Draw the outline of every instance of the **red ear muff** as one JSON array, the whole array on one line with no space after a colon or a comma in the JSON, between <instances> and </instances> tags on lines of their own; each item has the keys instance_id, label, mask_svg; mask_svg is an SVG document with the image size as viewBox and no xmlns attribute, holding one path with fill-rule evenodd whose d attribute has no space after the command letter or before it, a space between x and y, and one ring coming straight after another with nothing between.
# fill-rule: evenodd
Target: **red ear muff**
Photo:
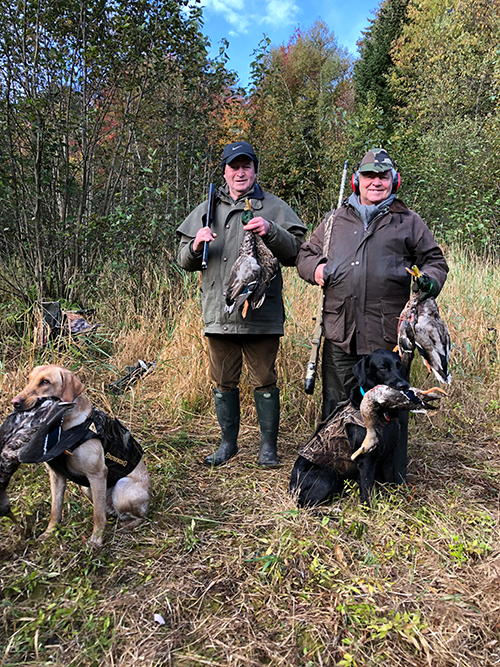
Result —
<instances>
[{"instance_id":1,"label":"red ear muff","mask_svg":"<svg viewBox=\"0 0 500 667\"><path fill-rule=\"evenodd\" d=\"M392 169L393 182L392 187L392 193L396 193L399 188L401 184L401 175L394 169Z\"/></svg>"},{"instance_id":2,"label":"red ear muff","mask_svg":"<svg viewBox=\"0 0 500 667\"><path fill-rule=\"evenodd\" d=\"M352 174L351 181L351 187L355 194L359 196L359 171L357 171Z\"/></svg>"}]
</instances>

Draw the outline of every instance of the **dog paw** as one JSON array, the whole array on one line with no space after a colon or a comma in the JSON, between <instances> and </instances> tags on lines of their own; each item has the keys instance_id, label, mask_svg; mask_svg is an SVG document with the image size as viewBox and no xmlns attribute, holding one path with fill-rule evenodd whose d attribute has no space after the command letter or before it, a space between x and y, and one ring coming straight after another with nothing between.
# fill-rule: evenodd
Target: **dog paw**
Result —
<instances>
[{"instance_id":1,"label":"dog paw","mask_svg":"<svg viewBox=\"0 0 500 667\"><path fill-rule=\"evenodd\" d=\"M97 539L91 538L88 540L88 544L91 548L95 549L99 549L103 547L103 542L102 538Z\"/></svg>"},{"instance_id":2,"label":"dog paw","mask_svg":"<svg viewBox=\"0 0 500 667\"><path fill-rule=\"evenodd\" d=\"M103 544L103 532L104 531L100 530L98 532L94 532L88 541L88 545L92 548L97 549L102 548Z\"/></svg>"},{"instance_id":3,"label":"dog paw","mask_svg":"<svg viewBox=\"0 0 500 667\"><path fill-rule=\"evenodd\" d=\"M145 517L137 518L130 518L128 517L124 519L120 518L122 522L120 527L118 530L125 532L130 531L139 526L145 521Z\"/></svg>"},{"instance_id":4,"label":"dog paw","mask_svg":"<svg viewBox=\"0 0 500 667\"><path fill-rule=\"evenodd\" d=\"M38 537L38 541L44 542L45 541L51 536L55 527L56 526L48 526L46 530Z\"/></svg>"}]
</instances>

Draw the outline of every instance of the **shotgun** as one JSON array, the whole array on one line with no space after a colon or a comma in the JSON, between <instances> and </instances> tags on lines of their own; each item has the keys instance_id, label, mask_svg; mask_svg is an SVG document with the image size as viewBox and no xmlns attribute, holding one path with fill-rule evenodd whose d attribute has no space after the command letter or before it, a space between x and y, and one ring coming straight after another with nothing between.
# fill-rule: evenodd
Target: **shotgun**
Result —
<instances>
[{"instance_id":1,"label":"shotgun","mask_svg":"<svg viewBox=\"0 0 500 667\"><path fill-rule=\"evenodd\" d=\"M314 392L323 328L323 316L325 292L324 287L320 291L318 305L315 320L315 326L311 343L311 351L308 363L306 368L305 387L305 393L311 396ZM323 257L327 258L330 242L333 219L333 214L326 219L323 246ZM338 201L337 205L337 209L341 207L345 187L348 165L348 161L345 161L343 171Z\"/></svg>"},{"instance_id":2,"label":"shotgun","mask_svg":"<svg viewBox=\"0 0 500 667\"><path fill-rule=\"evenodd\" d=\"M210 183L209 187L208 202L207 212L205 226L210 227L212 222L215 207L216 197L216 189L214 184ZM209 243L204 241L203 254L201 268L202 270L206 270L208 265L208 255Z\"/></svg>"}]
</instances>

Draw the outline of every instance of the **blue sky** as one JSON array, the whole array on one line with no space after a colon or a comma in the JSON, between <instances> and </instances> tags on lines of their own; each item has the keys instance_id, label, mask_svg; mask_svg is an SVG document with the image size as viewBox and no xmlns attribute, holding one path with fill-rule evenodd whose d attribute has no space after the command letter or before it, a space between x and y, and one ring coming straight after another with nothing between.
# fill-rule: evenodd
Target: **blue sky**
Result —
<instances>
[{"instance_id":1,"label":"blue sky","mask_svg":"<svg viewBox=\"0 0 500 667\"><path fill-rule=\"evenodd\" d=\"M373 12L379 5L379 0L331 0L327 1L311 0L202 0L204 23L203 33L210 39L212 45L211 56L218 54L221 39L226 38L229 42L228 53L230 57L228 68L236 71L240 78L240 85L246 87L249 79L249 66L253 59L252 54L265 34L275 46L286 43L297 27L306 30L320 17L337 38L339 45L348 49L352 55L357 56L356 42L362 31L369 26L368 18L373 18Z\"/></svg>"}]
</instances>

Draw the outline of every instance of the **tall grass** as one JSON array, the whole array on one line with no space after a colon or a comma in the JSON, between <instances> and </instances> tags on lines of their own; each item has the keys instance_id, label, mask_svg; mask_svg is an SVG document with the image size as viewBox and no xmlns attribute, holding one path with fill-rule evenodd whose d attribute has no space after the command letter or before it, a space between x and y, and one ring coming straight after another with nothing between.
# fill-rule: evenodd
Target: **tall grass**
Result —
<instances>
[{"instance_id":1,"label":"tall grass","mask_svg":"<svg viewBox=\"0 0 500 667\"><path fill-rule=\"evenodd\" d=\"M133 402L131 412L137 412L136 401L140 401L143 424L152 418L173 426L199 421L210 422L213 418L211 391L196 274L184 274L177 283L165 280L158 271L148 283L143 293L132 298L127 289L128 285L119 276L103 275L101 300L95 302L98 320L103 325L90 344L79 346L78 341L63 341L43 351L35 349L31 328L24 325L25 336L15 352L11 336L8 350L4 349L3 371L0 386L6 399L22 382L22 378L34 363L55 362L70 366L79 372L94 393L109 402L100 388L120 376L126 365L134 365L138 359L157 362L156 370L124 400ZM452 340L451 365L452 381L448 398L442 401L440 411L428 420L417 419L438 438L445 434L460 439L470 434L493 437L499 432L500 400L499 362L500 298L500 278L497 259L476 255L456 246L446 251L451 273L438 300L443 319L447 322ZM319 371L315 395L311 397L304 394L303 385L320 289L301 280L293 268L284 270L284 296L287 318L277 362L282 401L282 432L305 432L314 425L320 411L321 375ZM412 384L430 387L435 382L417 357L412 368ZM251 387L242 381L242 407L244 417L254 415ZM28 323L30 313L23 316Z\"/></svg>"},{"instance_id":2,"label":"tall grass","mask_svg":"<svg viewBox=\"0 0 500 667\"><path fill-rule=\"evenodd\" d=\"M349 485L342 498L317 511L299 510L285 491L298 447L310 433L319 413L320 378L314 398L303 393L304 372L318 292L299 279L293 269L285 271L285 297L288 316L278 362L283 401L280 452L284 465L275 471L261 470L255 465L257 426L250 389L245 385L240 454L226 466L212 471L201 464L219 437L212 405L196 275L185 275L179 285L153 274L142 292L130 293L130 285L111 272L102 276L94 306L102 326L90 340L63 339L42 351L34 347L30 312L2 322L4 347L0 380L0 405L5 413L33 363L59 362L79 372L93 401L118 415L142 441L153 482L153 501L149 520L133 532L125 532L117 522L108 521L104 548L97 553L84 546L91 530L91 507L75 485L68 484L62 524L44 544L35 539L47 525L50 496L44 466L20 466L9 487L17 524L0 518L0 665L55 665L62 667L186 666L279 667L370 667L377 664L398 667L492 667L500 662L498 612L500 454L496 442L499 431L498 323L500 292L497 262L492 258L478 258L459 248L449 249L450 276L438 302L453 339L451 388L435 415L415 418L410 429L409 463L413 484L385 490L376 489L372 512L360 506L356 487ZM121 396L110 395L104 387L140 359L157 362L156 370ZM417 358L413 368L413 384L431 387L434 383Z\"/></svg>"}]
</instances>

